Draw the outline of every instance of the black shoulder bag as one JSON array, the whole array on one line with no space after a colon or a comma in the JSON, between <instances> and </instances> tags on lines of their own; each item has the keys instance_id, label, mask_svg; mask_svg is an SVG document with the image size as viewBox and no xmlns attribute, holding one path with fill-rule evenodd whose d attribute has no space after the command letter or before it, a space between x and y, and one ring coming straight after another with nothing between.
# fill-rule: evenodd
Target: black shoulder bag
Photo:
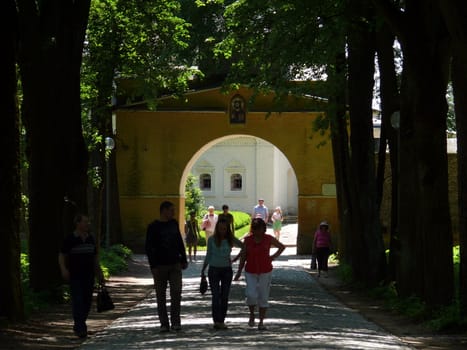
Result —
<instances>
[{"instance_id":1,"label":"black shoulder bag","mask_svg":"<svg viewBox=\"0 0 467 350\"><path fill-rule=\"evenodd\" d=\"M102 312L114 309L115 307L113 302L107 290L107 289L104 284L99 284L97 292L97 303L96 301L97 307L97 312Z\"/></svg>"}]
</instances>

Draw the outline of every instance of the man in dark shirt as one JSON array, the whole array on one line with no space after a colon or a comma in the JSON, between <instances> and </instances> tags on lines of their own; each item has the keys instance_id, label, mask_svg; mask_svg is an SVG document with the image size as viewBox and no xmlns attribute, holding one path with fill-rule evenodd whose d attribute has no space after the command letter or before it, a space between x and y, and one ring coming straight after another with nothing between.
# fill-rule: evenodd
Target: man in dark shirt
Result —
<instances>
[{"instance_id":1,"label":"man in dark shirt","mask_svg":"<svg viewBox=\"0 0 467 350\"><path fill-rule=\"evenodd\" d=\"M229 206L225 204L222 207L223 212L220 214L218 214L218 221L224 220L228 222L231 230L234 234L235 232L234 216L230 213L229 212Z\"/></svg>"},{"instance_id":2,"label":"man in dark shirt","mask_svg":"<svg viewBox=\"0 0 467 350\"><path fill-rule=\"evenodd\" d=\"M155 221L148 225L145 248L151 270L154 280L156 295L158 315L161 326L161 332L168 332L170 329L166 301L167 281L170 286L170 318L172 330L178 331L181 330L180 310L182 286L182 269L186 269L188 265L185 249L178 222L174 218L175 209L173 203L165 201L160 204L160 219Z\"/></svg>"},{"instance_id":3,"label":"man in dark shirt","mask_svg":"<svg viewBox=\"0 0 467 350\"><path fill-rule=\"evenodd\" d=\"M86 321L91 308L95 276L97 276L101 284L104 280L103 275L99 264L96 246L94 238L89 233L89 220L87 216L80 214L74 218L75 228L74 232L66 236L63 242L59 255L59 264L62 276L66 282L70 283L70 289L72 305L72 313L74 321L73 330L78 337L83 338L87 336L87 328Z\"/></svg>"}]
</instances>

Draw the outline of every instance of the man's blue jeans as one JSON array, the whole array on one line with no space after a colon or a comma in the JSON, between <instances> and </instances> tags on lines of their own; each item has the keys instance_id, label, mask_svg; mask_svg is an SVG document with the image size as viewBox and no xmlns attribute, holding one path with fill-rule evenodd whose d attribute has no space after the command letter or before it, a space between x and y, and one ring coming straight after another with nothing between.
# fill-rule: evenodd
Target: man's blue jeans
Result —
<instances>
[{"instance_id":1,"label":"man's blue jeans","mask_svg":"<svg viewBox=\"0 0 467 350\"><path fill-rule=\"evenodd\" d=\"M172 265L162 265L152 269L156 293L157 307L159 320L162 327L169 327L169 320L167 308L166 292L167 292L168 283L170 287L170 317L172 326L177 327L181 325L180 314L182 286L182 270L180 264L176 264Z\"/></svg>"},{"instance_id":2,"label":"man's blue jeans","mask_svg":"<svg viewBox=\"0 0 467 350\"><path fill-rule=\"evenodd\" d=\"M70 290L72 305L72 311L74 323L74 331L78 333L87 332L86 320L87 320L90 310L92 302L94 283L94 278L92 275L90 278L80 279L70 279Z\"/></svg>"},{"instance_id":3,"label":"man's blue jeans","mask_svg":"<svg viewBox=\"0 0 467 350\"><path fill-rule=\"evenodd\" d=\"M208 277L211 291L212 295L212 316L214 323L224 323L227 314L230 289L233 275L232 267L214 267L210 266L208 272Z\"/></svg>"}]
</instances>

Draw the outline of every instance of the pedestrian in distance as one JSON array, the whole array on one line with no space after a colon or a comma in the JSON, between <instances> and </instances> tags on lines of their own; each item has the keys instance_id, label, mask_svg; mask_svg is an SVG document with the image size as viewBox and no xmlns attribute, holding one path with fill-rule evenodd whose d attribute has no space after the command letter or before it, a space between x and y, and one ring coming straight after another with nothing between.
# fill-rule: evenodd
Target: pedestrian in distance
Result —
<instances>
[{"instance_id":1,"label":"pedestrian in distance","mask_svg":"<svg viewBox=\"0 0 467 350\"><path fill-rule=\"evenodd\" d=\"M277 206L271 216L272 226L275 238L278 240L280 239L280 234L282 226L283 218L282 211L280 207L281 206Z\"/></svg>"},{"instance_id":2,"label":"pedestrian in distance","mask_svg":"<svg viewBox=\"0 0 467 350\"><path fill-rule=\"evenodd\" d=\"M160 206L160 219L154 221L148 225L145 246L146 253L154 280L157 304L157 309L160 325L160 332L169 332L171 323L171 329L175 331L181 331L181 325L180 312L182 288L182 270L186 269L188 265L184 244L177 220L174 219L175 209L174 204L168 201L163 201ZM170 288L170 324L167 309L166 291L168 283Z\"/></svg>"},{"instance_id":3,"label":"pedestrian in distance","mask_svg":"<svg viewBox=\"0 0 467 350\"><path fill-rule=\"evenodd\" d=\"M87 337L88 332L86 323L92 303L93 292L96 276L100 284L104 284L104 277L99 262L96 243L94 238L89 232L90 225L88 216L83 214L77 214L74 219L75 228L73 232L69 234L65 237L60 250L58 260L61 273L64 280L69 283L72 304L73 330L76 336L83 338Z\"/></svg>"},{"instance_id":4,"label":"pedestrian in distance","mask_svg":"<svg viewBox=\"0 0 467 350\"><path fill-rule=\"evenodd\" d=\"M235 235L235 230L234 217L229 211L229 206L225 204L222 206L222 210L223 212L218 215L218 220L225 220L229 222L230 228L233 234Z\"/></svg>"},{"instance_id":5,"label":"pedestrian in distance","mask_svg":"<svg viewBox=\"0 0 467 350\"><path fill-rule=\"evenodd\" d=\"M202 225L202 230L205 231L205 235L206 241L206 243L208 239L213 233L218 219L218 215L213 211L215 211L215 207L211 205L208 208L208 213L205 214L203 218Z\"/></svg>"},{"instance_id":6,"label":"pedestrian in distance","mask_svg":"<svg viewBox=\"0 0 467 350\"><path fill-rule=\"evenodd\" d=\"M256 218L260 218L264 220L267 224L269 217L269 212L267 206L264 205L264 200L263 198L259 198L258 200L258 204L253 208L253 211L251 217L252 220Z\"/></svg>"},{"instance_id":7,"label":"pedestrian in distance","mask_svg":"<svg viewBox=\"0 0 467 350\"><path fill-rule=\"evenodd\" d=\"M329 229L329 225L327 221L322 221L314 235L312 254L316 257L317 261L318 273L318 277L320 277L322 271L325 278L328 276L328 259L330 255L332 247L331 236Z\"/></svg>"},{"instance_id":8,"label":"pedestrian in distance","mask_svg":"<svg viewBox=\"0 0 467 350\"><path fill-rule=\"evenodd\" d=\"M264 321L269 304L268 304L272 275L273 266L272 261L281 255L286 247L274 237L270 235L266 234L266 224L264 220L260 218L254 218L251 224L251 235L247 236L244 242L245 246L244 251L241 255L238 270L235 276L234 280L238 280L244 267L245 267L246 290L245 289L246 299L246 303L249 309L249 319L248 324L251 328L255 326L255 310L258 305L259 318L258 329L265 330ZM271 246L277 248L273 255L270 255Z\"/></svg>"},{"instance_id":9,"label":"pedestrian in distance","mask_svg":"<svg viewBox=\"0 0 467 350\"><path fill-rule=\"evenodd\" d=\"M189 262L196 261L197 249L198 241L200 234L198 222L196 218L196 212L190 212L190 217L185 223L185 242L188 250ZM192 250L193 252L193 259L192 256Z\"/></svg>"},{"instance_id":10,"label":"pedestrian in distance","mask_svg":"<svg viewBox=\"0 0 467 350\"><path fill-rule=\"evenodd\" d=\"M217 223L213 235L208 239L207 246L207 251L201 273L201 276L205 276L205 270L209 265L208 273L208 277L212 298L212 316L214 324L214 329L226 329L225 320L227 314L230 290L233 274L231 255L233 246L243 249L243 243L235 237L231 229L230 222L221 218Z\"/></svg>"}]
</instances>

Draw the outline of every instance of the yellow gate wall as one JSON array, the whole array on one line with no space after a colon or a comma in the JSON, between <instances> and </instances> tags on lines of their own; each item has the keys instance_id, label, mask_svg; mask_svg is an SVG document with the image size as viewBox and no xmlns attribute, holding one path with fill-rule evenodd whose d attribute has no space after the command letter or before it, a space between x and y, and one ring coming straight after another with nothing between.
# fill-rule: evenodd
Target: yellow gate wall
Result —
<instances>
[{"instance_id":1,"label":"yellow gate wall","mask_svg":"<svg viewBox=\"0 0 467 350\"><path fill-rule=\"evenodd\" d=\"M324 219L329 221L333 232L338 232L337 207L335 195L332 190L335 183L330 140L327 132L324 136L312 131L312 121L323 112L291 111L273 113L266 118L267 100L257 102L255 111L248 111L245 124L230 124L229 113L229 102L234 95L240 93L247 99L249 95L247 90L242 90L226 95L216 89L198 95L188 96L183 106L190 106L184 110L173 100L161 104L160 110L152 111L137 109L120 109L116 111L116 157L124 243L137 252L143 249L147 224L159 216L159 206L162 201L169 200L175 203L177 216L183 233L184 214L184 188L186 179L193 164L206 149L224 138L245 135L261 138L271 143L283 152L291 164L297 177L298 189L298 223L297 254L311 254L312 237L317 225ZM252 206L256 202L256 198L252 198Z\"/></svg>"}]
</instances>

